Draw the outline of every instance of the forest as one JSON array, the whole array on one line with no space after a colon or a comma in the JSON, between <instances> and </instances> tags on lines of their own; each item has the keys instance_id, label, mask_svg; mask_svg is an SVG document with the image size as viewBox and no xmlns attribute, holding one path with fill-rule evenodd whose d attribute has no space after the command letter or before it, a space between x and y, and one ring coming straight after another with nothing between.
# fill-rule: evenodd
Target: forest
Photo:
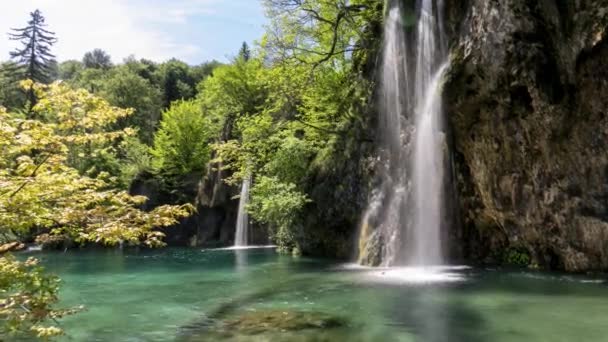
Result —
<instances>
[{"instance_id":1,"label":"forest","mask_svg":"<svg viewBox=\"0 0 608 342\"><path fill-rule=\"evenodd\" d=\"M132 56L119 61L101 48L84 53L81 60L59 60L53 46L62 39L41 11L33 8L28 21L10 31L6 39L20 43L0 65L0 340L153 341L333 341L348 340L467 341L570 340L601 341L608 331L603 323L608 268L607 137L603 129L608 103L608 4L602 1L488 2L480 0L263 0L267 21L264 34L253 44L237 42L229 61L210 60L193 65L175 58L162 62ZM580 311L595 319L575 319L574 326L557 327ZM563 303L565 312L545 317L555 303Z\"/></svg>"}]
</instances>

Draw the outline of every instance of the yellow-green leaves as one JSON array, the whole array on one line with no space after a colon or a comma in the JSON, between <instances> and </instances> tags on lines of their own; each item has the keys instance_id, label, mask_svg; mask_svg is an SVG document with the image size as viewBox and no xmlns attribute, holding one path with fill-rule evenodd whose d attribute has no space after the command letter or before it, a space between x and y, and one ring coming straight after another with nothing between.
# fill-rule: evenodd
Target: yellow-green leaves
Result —
<instances>
[{"instance_id":1,"label":"yellow-green leaves","mask_svg":"<svg viewBox=\"0 0 608 342\"><path fill-rule=\"evenodd\" d=\"M171 108L163 113L163 118L154 140L153 157L153 165L156 171L168 176L176 176L187 175L193 172L202 172L210 158L209 142L219 129L203 111L200 103L195 100L174 102Z\"/></svg>"},{"instance_id":2,"label":"yellow-green leaves","mask_svg":"<svg viewBox=\"0 0 608 342\"><path fill-rule=\"evenodd\" d=\"M181 218L189 215L193 209L192 205L158 207L148 212L138 209L147 199L115 189L113 178L107 172L82 173L75 166L73 162L84 155L102 154L110 142L124 139L134 134L134 129L111 130L112 125L120 119L130 115L131 111L110 106L107 102L82 90L73 90L59 83L48 86L33 84L40 102L34 107L38 120L26 120L0 109L0 230L22 232L43 228L81 242L91 241L106 245L143 243L154 247L162 245L163 234L155 229L175 224ZM0 260L0 334L31 332L42 338L60 334L60 330L53 326L45 326L45 320L59 317L64 311L53 310L52 306L57 300L57 279L44 275L32 260L22 264L9 256L2 256Z\"/></svg>"},{"instance_id":3,"label":"yellow-green leaves","mask_svg":"<svg viewBox=\"0 0 608 342\"><path fill-rule=\"evenodd\" d=\"M23 263L10 256L2 256L0 260L0 337L7 338L20 334L32 334L41 338L46 338L62 334L62 330L53 325L49 326L45 325L44 321L50 318L55 319L76 311L78 309L66 310L56 310L51 306L58 301L57 295L59 279L52 276L45 275L42 268L37 265L37 260L31 258Z\"/></svg>"}]
</instances>

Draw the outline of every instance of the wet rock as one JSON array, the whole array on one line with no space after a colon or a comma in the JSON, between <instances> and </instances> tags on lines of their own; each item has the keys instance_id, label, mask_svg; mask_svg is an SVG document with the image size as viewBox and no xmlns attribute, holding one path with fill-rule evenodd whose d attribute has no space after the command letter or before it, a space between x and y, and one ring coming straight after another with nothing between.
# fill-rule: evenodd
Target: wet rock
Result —
<instances>
[{"instance_id":1,"label":"wet rock","mask_svg":"<svg viewBox=\"0 0 608 342\"><path fill-rule=\"evenodd\" d=\"M367 238L361 239L360 244L359 263L363 265L372 266L378 266L382 263L383 247L384 249L381 231L378 228L370 233L370 228L367 223L364 223L362 229L362 234L366 234Z\"/></svg>"},{"instance_id":2,"label":"wet rock","mask_svg":"<svg viewBox=\"0 0 608 342\"><path fill-rule=\"evenodd\" d=\"M453 42L452 69L446 84L446 113L453 131L462 225L460 234L462 253L470 260L488 260L513 248L526 250L531 262L546 267L576 272L608 269L608 128L608 34L608 1L536 1L514 0L497 1L475 0L468 1L448 0L448 19Z\"/></svg>"},{"instance_id":3,"label":"wet rock","mask_svg":"<svg viewBox=\"0 0 608 342\"><path fill-rule=\"evenodd\" d=\"M12 243L8 243L1 245L0 246L0 254L3 254L9 252L20 251L25 249L26 245L20 242L10 242Z\"/></svg>"},{"instance_id":4,"label":"wet rock","mask_svg":"<svg viewBox=\"0 0 608 342\"><path fill-rule=\"evenodd\" d=\"M63 235L45 234L41 234L36 237L35 242L43 250L65 250L63 249L74 247L74 241L70 237Z\"/></svg>"}]
</instances>

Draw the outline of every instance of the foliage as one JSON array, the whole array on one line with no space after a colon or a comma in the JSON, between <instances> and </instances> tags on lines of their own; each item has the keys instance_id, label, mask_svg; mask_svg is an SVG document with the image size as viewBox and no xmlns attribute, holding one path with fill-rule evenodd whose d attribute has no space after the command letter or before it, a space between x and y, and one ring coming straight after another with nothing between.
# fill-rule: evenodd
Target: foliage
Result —
<instances>
[{"instance_id":1,"label":"foliage","mask_svg":"<svg viewBox=\"0 0 608 342\"><path fill-rule=\"evenodd\" d=\"M221 66L215 69L213 75L208 78L198 86L199 90L199 97L205 110L213 117L225 117L231 124L237 117L257 113L266 100L266 80L262 77L263 69L262 63L258 60L251 60L247 63L242 60L238 60L232 65Z\"/></svg>"},{"instance_id":2,"label":"foliage","mask_svg":"<svg viewBox=\"0 0 608 342\"><path fill-rule=\"evenodd\" d=\"M272 58L308 64L319 65L323 63L332 63L336 66L348 60L351 55L363 47L355 45L361 41L361 33L365 31L365 27L369 19L370 14L375 12L375 4L382 6L380 1L366 0L265 0L264 2L269 16L271 20L266 37L267 47Z\"/></svg>"},{"instance_id":3,"label":"foliage","mask_svg":"<svg viewBox=\"0 0 608 342\"><path fill-rule=\"evenodd\" d=\"M213 122L202 112L200 104L196 101L182 101L174 103L170 109L163 113L163 118L155 138L152 153L154 157L153 166L157 171L170 177L183 176L195 172L202 172L210 158L210 150L208 142L218 131L218 124Z\"/></svg>"},{"instance_id":4,"label":"foliage","mask_svg":"<svg viewBox=\"0 0 608 342\"><path fill-rule=\"evenodd\" d=\"M132 127L139 127L139 138L146 143L151 144L156 127L160 118L161 106L161 94L159 90L150 83L150 81L144 78L124 67L118 67L111 72L106 80L102 83L101 87L100 95L110 103L115 106L123 108L133 108L134 114L117 122L119 128Z\"/></svg>"},{"instance_id":5,"label":"foliage","mask_svg":"<svg viewBox=\"0 0 608 342\"><path fill-rule=\"evenodd\" d=\"M85 53L82 61L83 65L87 68L102 69L109 69L112 67L111 56L106 52L101 49L93 49L95 50Z\"/></svg>"},{"instance_id":6,"label":"foliage","mask_svg":"<svg viewBox=\"0 0 608 342\"><path fill-rule=\"evenodd\" d=\"M103 172L94 177L82 174L72 164L73 148L86 146L90 153L98 153L97 144L122 139L133 134L133 130L128 128L120 131L107 131L103 129L120 118L128 116L131 112L109 106L106 102L83 91L74 91L60 84L54 84L49 86L33 85L41 99L34 109L44 120L25 120L4 111L0 112L1 121L0 132L0 186L0 228L16 231L27 231L34 228L46 227L53 228L55 232L67 233L79 241L89 240L109 244L115 244L122 241L136 243L143 241L149 245L160 245L162 235L152 228L171 225L179 218L188 214L188 207L159 207L148 213L140 211L137 207L145 201L144 197L131 196L124 191L112 190L112 184L116 181Z\"/></svg>"},{"instance_id":7,"label":"foliage","mask_svg":"<svg viewBox=\"0 0 608 342\"><path fill-rule=\"evenodd\" d=\"M187 100L194 97L195 93L196 82L192 76L190 68L186 63L173 59L160 65L156 72L156 76L163 91L163 107L168 108L174 100Z\"/></svg>"},{"instance_id":8,"label":"foliage","mask_svg":"<svg viewBox=\"0 0 608 342\"><path fill-rule=\"evenodd\" d=\"M161 246L163 234L154 228L172 225L191 212L191 206L160 206L147 213L138 209L147 199L115 189L116 180L103 172L93 176L79 171L74 165L78 156L73 152L85 150L91 154L99 154L107 142L120 141L127 142L134 133L133 129L110 130L117 120L129 116L131 111L110 106L107 102L82 90L75 91L59 83L46 86L24 81L24 87L35 90L40 102L33 108L40 120L24 119L19 115L9 113L0 107L0 226L3 232L24 232L42 228L50 229L52 233L67 236L78 242L90 241L111 245L122 243L138 244L142 242L150 246ZM65 311L55 310L58 279L43 274L32 259L22 264L7 255L0 259L0 315L3 319L2 334L13 334L31 331L41 337L48 337L62 333L57 327L44 325L45 320L59 318Z\"/></svg>"},{"instance_id":9,"label":"foliage","mask_svg":"<svg viewBox=\"0 0 608 342\"><path fill-rule=\"evenodd\" d=\"M245 42L243 42L238 54L238 58L244 61L244 62L248 62L251 58L251 51L247 43Z\"/></svg>"},{"instance_id":10,"label":"foliage","mask_svg":"<svg viewBox=\"0 0 608 342\"><path fill-rule=\"evenodd\" d=\"M50 319L54 320L68 314L75 312L75 310L58 310L53 307L58 300L57 295L58 291L59 279L45 274L43 268L39 267L36 259L31 258L24 262L17 261L13 256L2 256L0 260L0 322L0 336L14 336L20 334L33 334L40 338L46 338L62 334L62 330L53 325L45 326L45 320Z\"/></svg>"},{"instance_id":11,"label":"foliage","mask_svg":"<svg viewBox=\"0 0 608 342\"><path fill-rule=\"evenodd\" d=\"M56 42L53 32L46 30L45 19L39 10L30 13L31 19L25 28L13 29L13 33L9 34L10 39L21 41L23 47L10 53L11 57L20 68L22 72L22 77L39 82L48 82L51 78L51 62L55 56L51 54L50 49L52 45Z\"/></svg>"},{"instance_id":12,"label":"foliage","mask_svg":"<svg viewBox=\"0 0 608 342\"><path fill-rule=\"evenodd\" d=\"M15 74L15 70L19 68L13 63L10 62L0 63L0 106L12 109L22 108L25 105L26 99L25 95L20 87L19 88L18 80L19 75Z\"/></svg>"},{"instance_id":13,"label":"foliage","mask_svg":"<svg viewBox=\"0 0 608 342\"><path fill-rule=\"evenodd\" d=\"M61 80L71 80L75 78L83 71L85 67L83 63L79 61L73 60L69 60L63 62L59 64L59 73L58 78Z\"/></svg>"},{"instance_id":14,"label":"foliage","mask_svg":"<svg viewBox=\"0 0 608 342\"><path fill-rule=\"evenodd\" d=\"M503 257L503 262L510 265L523 266L528 266L531 261L530 256L528 252L525 248L519 248L511 247L504 252Z\"/></svg>"},{"instance_id":15,"label":"foliage","mask_svg":"<svg viewBox=\"0 0 608 342\"><path fill-rule=\"evenodd\" d=\"M269 225L271 233L279 246L286 249L295 246L295 239L293 229L293 225L300 211L309 200L306 195L298 191L296 185L292 183L283 183L277 178L263 176L255 180L255 184L251 190L251 200L248 206L248 211L252 217L261 223Z\"/></svg>"},{"instance_id":16,"label":"foliage","mask_svg":"<svg viewBox=\"0 0 608 342\"><path fill-rule=\"evenodd\" d=\"M333 172L338 161L346 161L339 149L347 141L359 140L357 126L362 123L361 110L370 98L370 83L361 78L354 57L364 55L367 48L363 41L363 35L370 21L381 13L382 6L373 1L267 0L266 5L272 22L261 44L262 50L248 61L238 57L232 65L221 67L209 78L199 86L199 96L207 111L225 119L224 133L219 142L213 145L216 156L215 161L231 172L226 181L234 185L249 174L253 174L254 184L250 195L251 201L250 210L252 218L271 228L271 236L281 248L292 249L303 236L303 210L315 188L319 175Z\"/></svg>"},{"instance_id":17,"label":"foliage","mask_svg":"<svg viewBox=\"0 0 608 342\"><path fill-rule=\"evenodd\" d=\"M296 184L303 181L307 174L308 167L312 157L316 151L310 145L307 141L291 136L283 139L279 148L277 149L272 158L268 163L265 170L268 174L273 175L282 181Z\"/></svg>"}]
</instances>

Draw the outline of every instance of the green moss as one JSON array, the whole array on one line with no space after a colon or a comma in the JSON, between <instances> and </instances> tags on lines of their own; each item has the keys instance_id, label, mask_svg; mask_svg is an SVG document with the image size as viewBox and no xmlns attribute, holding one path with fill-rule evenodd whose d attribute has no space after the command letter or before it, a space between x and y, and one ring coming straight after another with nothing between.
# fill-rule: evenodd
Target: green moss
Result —
<instances>
[{"instance_id":1,"label":"green moss","mask_svg":"<svg viewBox=\"0 0 608 342\"><path fill-rule=\"evenodd\" d=\"M525 248L521 247L511 247L504 251L502 259L503 263L510 265L519 266L529 266L531 259L529 253Z\"/></svg>"}]
</instances>

